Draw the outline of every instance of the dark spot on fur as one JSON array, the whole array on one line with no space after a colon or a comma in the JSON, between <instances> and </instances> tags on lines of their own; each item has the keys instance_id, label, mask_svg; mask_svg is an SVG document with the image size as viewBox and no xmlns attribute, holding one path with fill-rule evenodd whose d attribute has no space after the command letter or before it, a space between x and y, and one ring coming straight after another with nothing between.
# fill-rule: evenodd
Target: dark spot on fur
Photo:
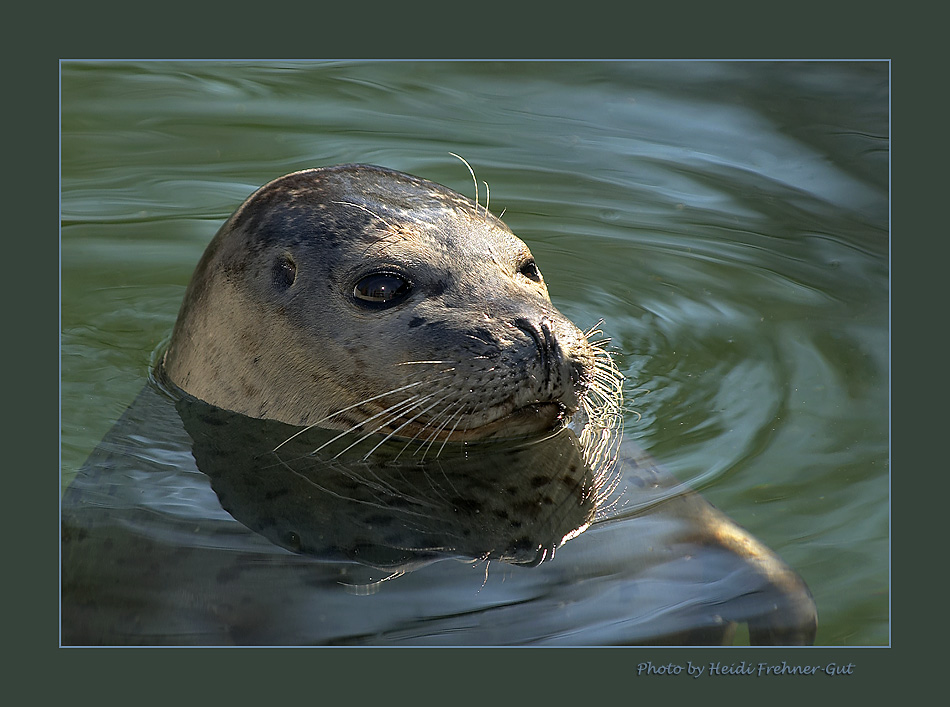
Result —
<instances>
[{"instance_id":1,"label":"dark spot on fur","mask_svg":"<svg viewBox=\"0 0 950 707\"><path fill-rule=\"evenodd\" d=\"M408 326L411 328L415 328L427 322L423 317L415 317L409 322Z\"/></svg>"},{"instance_id":2,"label":"dark spot on fur","mask_svg":"<svg viewBox=\"0 0 950 707\"><path fill-rule=\"evenodd\" d=\"M527 501L522 501L514 505L514 510L520 515L524 515L529 516L535 512L540 504L536 501L532 500L525 500Z\"/></svg>"},{"instance_id":3,"label":"dark spot on fur","mask_svg":"<svg viewBox=\"0 0 950 707\"><path fill-rule=\"evenodd\" d=\"M482 504L476 500L457 497L451 500L456 512L462 512L472 514L480 512L482 508Z\"/></svg>"},{"instance_id":4,"label":"dark spot on fur","mask_svg":"<svg viewBox=\"0 0 950 707\"><path fill-rule=\"evenodd\" d=\"M260 394L261 390L259 386L255 385L249 380L240 380L240 386L246 397L251 399L256 398Z\"/></svg>"},{"instance_id":5,"label":"dark spot on fur","mask_svg":"<svg viewBox=\"0 0 950 707\"><path fill-rule=\"evenodd\" d=\"M532 487L536 489L546 485L549 481L548 477L541 475L536 475L531 478L530 483Z\"/></svg>"}]
</instances>

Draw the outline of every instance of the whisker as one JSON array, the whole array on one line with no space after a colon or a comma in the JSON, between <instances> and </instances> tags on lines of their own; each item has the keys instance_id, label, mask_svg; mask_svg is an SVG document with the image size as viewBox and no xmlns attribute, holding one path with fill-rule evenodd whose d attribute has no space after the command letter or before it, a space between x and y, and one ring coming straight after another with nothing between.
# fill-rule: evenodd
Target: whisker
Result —
<instances>
[{"instance_id":1,"label":"whisker","mask_svg":"<svg viewBox=\"0 0 950 707\"><path fill-rule=\"evenodd\" d=\"M295 469L286 461L278 458L278 463L286 468L288 472L292 474L303 482L324 494L343 500L355 502L375 508L386 510L391 506L381 502L375 502L361 498L344 495L320 484L310 475L303 474ZM347 475L363 484L389 496L400 493L393 485L382 481L376 476L378 483L371 483L369 479L359 475L348 473ZM400 510L402 514L424 518L429 515L421 510L414 510L407 507ZM345 473L349 471L349 467L343 467L337 470Z\"/></svg>"},{"instance_id":2,"label":"whisker","mask_svg":"<svg viewBox=\"0 0 950 707\"><path fill-rule=\"evenodd\" d=\"M424 432L438 421L453 404L451 403L444 409L436 415L412 437L406 440L406 443L394 459L398 459ZM443 425L433 430L426 439L430 446L434 437L438 435L442 428L447 423L443 423ZM439 402L446 399L448 395L442 397ZM418 454L418 450L413 454ZM423 459L426 456L423 453Z\"/></svg>"},{"instance_id":3,"label":"whisker","mask_svg":"<svg viewBox=\"0 0 950 707\"><path fill-rule=\"evenodd\" d=\"M410 398L361 422L357 427L362 427L368 422L377 418L387 413L393 412L398 410L399 414L413 409L434 397L437 393L433 393L418 398ZM384 422L357 439L345 448L332 457L337 458L361 442L378 433L395 419L398 419L398 416L389 416ZM321 445L315 452L327 445ZM350 430L351 432L355 427Z\"/></svg>"},{"instance_id":4,"label":"whisker","mask_svg":"<svg viewBox=\"0 0 950 707\"><path fill-rule=\"evenodd\" d=\"M596 351L598 355L609 355L609 352L606 350L613 340L609 338L605 338L591 341L589 339L588 344Z\"/></svg>"},{"instance_id":5,"label":"whisker","mask_svg":"<svg viewBox=\"0 0 950 707\"><path fill-rule=\"evenodd\" d=\"M395 393L401 392L410 388L423 384L425 381L418 381L379 394L365 399L328 415L296 432L278 445L272 452L276 450L299 435L321 425L319 424L336 416L365 404Z\"/></svg>"},{"instance_id":6,"label":"whisker","mask_svg":"<svg viewBox=\"0 0 950 707\"><path fill-rule=\"evenodd\" d=\"M465 164L469 171L472 177L473 181L475 185L475 199L476 211L479 204L478 201L478 183L473 169L469 163L463 158L459 155L455 153L450 152L451 155L457 158Z\"/></svg>"},{"instance_id":7,"label":"whisker","mask_svg":"<svg viewBox=\"0 0 950 707\"><path fill-rule=\"evenodd\" d=\"M420 428L413 436L406 440L406 444L399 451L395 458L398 459L420 436L424 432L433 426L445 413L445 411L452 407L452 403L448 403L442 411L432 417L432 419ZM439 434L439 428L430 431L426 440L431 439L433 435ZM449 395L444 395L438 402L446 399ZM418 454L420 450L416 450L413 454Z\"/></svg>"},{"instance_id":8,"label":"whisker","mask_svg":"<svg viewBox=\"0 0 950 707\"><path fill-rule=\"evenodd\" d=\"M605 323L605 320L601 317L588 331L584 332L584 336L589 339L591 336L604 333L598 329Z\"/></svg>"},{"instance_id":9,"label":"whisker","mask_svg":"<svg viewBox=\"0 0 950 707\"><path fill-rule=\"evenodd\" d=\"M365 206L360 204L344 201L334 201L331 203L357 208L367 213L385 224L390 231L395 231L394 226Z\"/></svg>"},{"instance_id":10,"label":"whisker","mask_svg":"<svg viewBox=\"0 0 950 707\"><path fill-rule=\"evenodd\" d=\"M351 433L365 425L369 422L389 413L405 408L410 410L418 404L418 398L409 398L409 399L401 401L365 419L345 430L320 446L313 450L310 454L315 454L323 449L330 444L344 436ZM357 440L333 457L336 458L357 444L388 424L384 423L378 427ZM422 398L423 402L433 396L434 394Z\"/></svg>"},{"instance_id":11,"label":"whisker","mask_svg":"<svg viewBox=\"0 0 950 707\"><path fill-rule=\"evenodd\" d=\"M458 425L464 412L464 401L457 401L458 410L450 415L435 431L430 434L421 459L424 460L438 436L448 425L454 418L458 417L454 427L444 441L435 457L438 458L445 444L454 432ZM449 405L445 411L449 410L453 406Z\"/></svg>"},{"instance_id":12,"label":"whisker","mask_svg":"<svg viewBox=\"0 0 950 707\"><path fill-rule=\"evenodd\" d=\"M437 453L436 454L436 458L440 457L443 450L445 446L454 433L460 423L461 422L464 408L461 408L458 414L458 418L455 424L452 429L449 433L445 438Z\"/></svg>"},{"instance_id":13,"label":"whisker","mask_svg":"<svg viewBox=\"0 0 950 707\"><path fill-rule=\"evenodd\" d=\"M421 360L419 361L410 361L402 362L395 365L400 366L407 365L430 364L444 364L449 363L454 364L458 364L458 361L436 360ZM452 369L446 369L449 370L454 370Z\"/></svg>"},{"instance_id":14,"label":"whisker","mask_svg":"<svg viewBox=\"0 0 950 707\"><path fill-rule=\"evenodd\" d=\"M447 396L443 396L443 397L414 416L406 421L401 425L393 430L388 434L369 451L363 458L364 461L369 458L372 453L395 434L405 427L410 424L444 400Z\"/></svg>"}]
</instances>

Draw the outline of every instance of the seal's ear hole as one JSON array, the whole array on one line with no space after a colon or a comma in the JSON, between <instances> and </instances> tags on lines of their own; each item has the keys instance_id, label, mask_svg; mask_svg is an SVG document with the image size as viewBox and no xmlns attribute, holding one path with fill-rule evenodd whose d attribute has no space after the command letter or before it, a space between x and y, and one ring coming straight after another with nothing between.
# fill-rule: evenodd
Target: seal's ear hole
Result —
<instances>
[{"instance_id":1,"label":"seal's ear hole","mask_svg":"<svg viewBox=\"0 0 950 707\"><path fill-rule=\"evenodd\" d=\"M358 281L354 287L353 296L363 304L378 306L388 306L397 304L406 298L412 290L412 284L403 276L393 273L381 272L365 276Z\"/></svg>"},{"instance_id":2,"label":"seal's ear hole","mask_svg":"<svg viewBox=\"0 0 950 707\"><path fill-rule=\"evenodd\" d=\"M291 255L286 253L281 255L275 263L273 267L272 275L275 286L281 289L287 289L295 282L297 271L296 263Z\"/></svg>"},{"instance_id":3,"label":"seal's ear hole","mask_svg":"<svg viewBox=\"0 0 950 707\"><path fill-rule=\"evenodd\" d=\"M540 271L535 263L534 259L530 259L521 266L519 270L520 274L535 282L541 282L542 278Z\"/></svg>"}]
</instances>

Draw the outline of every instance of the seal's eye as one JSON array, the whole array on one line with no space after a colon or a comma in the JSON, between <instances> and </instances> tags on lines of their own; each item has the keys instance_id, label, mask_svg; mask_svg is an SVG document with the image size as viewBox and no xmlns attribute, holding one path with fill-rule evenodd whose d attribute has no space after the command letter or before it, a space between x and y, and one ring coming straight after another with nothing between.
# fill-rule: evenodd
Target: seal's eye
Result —
<instances>
[{"instance_id":1,"label":"seal's eye","mask_svg":"<svg viewBox=\"0 0 950 707\"><path fill-rule=\"evenodd\" d=\"M519 270L522 275L535 282L540 282L542 278L539 270L534 260L532 259L524 263Z\"/></svg>"},{"instance_id":2,"label":"seal's eye","mask_svg":"<svg viewBox=\"0 0 950 707\"><path fill-rule=\"evenodd\" d=\"M275 262L272 272L273 281L276 286L281 289L287 289L295 282L297 270L296 264L293 258L288 254L284 254Z\"/></svg>"},{"instance_id":3,"label":"seal's eye","mask_svg":"<svg viewBox=\"0 0 950 707\"><path fill-rule=\"evenodd\" d=\"M353 294L357 299L370 304L387 306L396 304L406 298L412 290L412 284L399 274L381 272L383 273L375 273L365 276L356 283Z\"/></svg>"}]
</instances>

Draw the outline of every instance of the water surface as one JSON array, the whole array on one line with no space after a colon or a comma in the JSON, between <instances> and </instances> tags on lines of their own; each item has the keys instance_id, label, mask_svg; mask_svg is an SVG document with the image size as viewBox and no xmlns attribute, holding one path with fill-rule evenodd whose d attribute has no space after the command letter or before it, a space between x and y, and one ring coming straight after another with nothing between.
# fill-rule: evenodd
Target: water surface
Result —
<instances>
[{"instance_id":1,"label":"water surface","mask_svg":"<svg viewBox=\"0 0 950 707\"><path fill-rule=\"evenodd\" d=\"M417 174L474 197L476 187L465 167L448 153L460 153L475 169L482 204L489 184L491 209L531 246L557 306L584 330L602 318L628 380L626 434L782 556L807 581L819 606L819 644L876 645L889 642L889 399L888 64L879 63L632 62L534 63L347 62L329 63L108 62L62 65L62 484L66 484L144 385L152 355L169 336L191 270L224 218L256 187L290 170L348 162L373 163Z\"/></svg>"}]
</instances>

